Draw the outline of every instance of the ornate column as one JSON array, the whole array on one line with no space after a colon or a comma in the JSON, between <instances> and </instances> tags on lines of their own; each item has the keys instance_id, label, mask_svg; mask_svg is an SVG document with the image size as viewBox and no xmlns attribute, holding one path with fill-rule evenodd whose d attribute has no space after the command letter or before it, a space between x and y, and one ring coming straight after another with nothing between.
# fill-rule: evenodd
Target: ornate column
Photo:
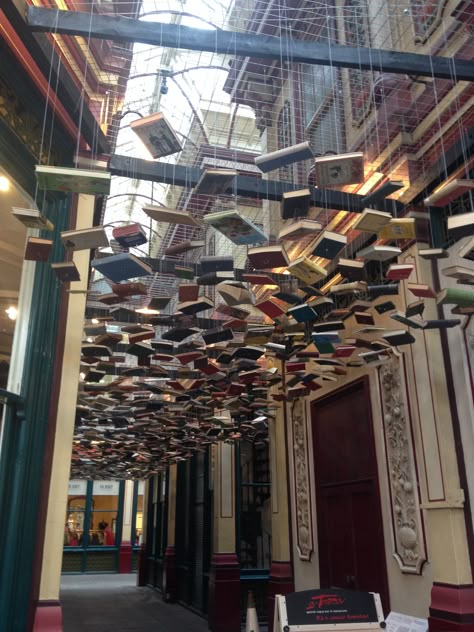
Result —
<instances>
[{"instance_id":1,"label":"ornate column","mask_svg":"<svg viewBox=\"0 0 474 632\"><path fill-rule=\"evenodd\" d=\"M177 597L177 578L175 541L176 519L176 505L177 497L176 493L177 485L177 463L170 465L168 472L168 506L167 529L167 547L164 555L163 568L163 594L165 601L174 602Z\"/></svg>"},{"instance_id":2,"label":"ornate column","mask_svg":"<svg viewBox=\"0 0 474 632\"><path fill-rule=\"evenodd\" d=\"M451 366L449 350L443 342L444 333L437 330L413 330L417 343L411 346L405 354L407 370L407 389L411 402L411 409L414 420L414 440L419 456L418 460L422 476L421 505L425 518L429 557L433 574L433 585L431 596L429 627L431 632L462 631L472 631L474 627L474 589L467 528L472 525L472 518L464 511L466 486L461 484L460 473L461 464L456 449L456 433L458 429L456 402L452 387L452 372L466 370L464 366ZM433 275L430 263L418 257L414 249L404 252L401 262L413 263L415 267L411 280L420 283L427 283L437 289L437 278ZM425 320L441 318L433 301L426 301L424 315ZM404 287L406 303L411 300Z\"/></svg>"},{"instance_id":3,"label":"ornate column","mask_svg":"<svg viewBox=\"0 0 474 632\"><path fill-rule=\"evenodd\" d=\"M212 447L214 495L213 544L209 584L209 627L212 632L240 632L240 604L241 600L240 569L236 551L235 510L235 459L234 446L227 443L220 442Z\"/></svg>"},{"instance_id":4,"label":"ornate column","mask_svg":"<svg viewBox=\"0 0 474 632\"><path fill-rule=\"evenodd\" d=\"M270 570L268 590L268 604L269 630L273 627L274 602L276 594L286 594L294 591L294 583L290 549L289 506L287 456L287 411L285 402L278 402L275 419L269 422L269 433L271 481L272 535L272 549L271 553L272 559ZM284 364L276 360L273 365L268 367L277 366L281 372Z\"/></svg>"},{"instance_id":5,"label":"ornate column","mask_svg":"<svg viewBox=\"0 0 474 632\"><path fill-rule=\"evenodd\" d=\"M132 551L131 536L132 518L133 496L134 484L132 480L125 480L124 500L123 511L122 534L119 551L119 573L130 573L132 569Z\"/></svg>"}]
</instances>

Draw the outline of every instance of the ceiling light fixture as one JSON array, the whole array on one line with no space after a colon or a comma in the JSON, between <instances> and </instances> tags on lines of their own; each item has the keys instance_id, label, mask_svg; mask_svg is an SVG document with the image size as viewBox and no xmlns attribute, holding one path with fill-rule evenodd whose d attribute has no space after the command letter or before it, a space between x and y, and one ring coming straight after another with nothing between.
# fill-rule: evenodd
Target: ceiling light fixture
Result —
<instances>
[{"instance_id":1,"label":"ceiling light fixture","mask_svg":"<svg viewBox=\"0 0 474 632\"><path fill-rule=\"evenodd\" d=\"M9 308L5 310L10 320L16 320L18 312L17 308L13 306L10 306Z\"/></svg>"},{"instance_id":2,"label":"ceiling light fixture","mask_svg":"<svg viewBox=\"0 0 474 632\"><path fill-rule=\"evenodd\" d=\"M5 192L7 192L8 191L10 187L10 183L9 179L4 176L0 176L0 191Z\"/></svg>"}]
</instances>

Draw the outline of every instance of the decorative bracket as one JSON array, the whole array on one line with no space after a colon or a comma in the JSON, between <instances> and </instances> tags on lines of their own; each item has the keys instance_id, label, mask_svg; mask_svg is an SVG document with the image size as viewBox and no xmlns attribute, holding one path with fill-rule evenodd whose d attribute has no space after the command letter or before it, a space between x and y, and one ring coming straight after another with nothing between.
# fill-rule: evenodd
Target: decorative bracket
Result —
<instances>
[{"instance_id":1,"label":"decorative bracket","mask_svg":"<svg viewBox=\"0 0 474 632\"><path fill-rule=\"evenodd\" d=\"M402 573L413 574L421 574L422 568L426 560L426 556L418 491L418 486L413 447L411 438L410 415L406 400L406 387L401 371L402 357L395 355L390 362L379 368L384 429L389 477L392 517L395 549L393 554L399 565Z\"/></svg>"}]
</instances>

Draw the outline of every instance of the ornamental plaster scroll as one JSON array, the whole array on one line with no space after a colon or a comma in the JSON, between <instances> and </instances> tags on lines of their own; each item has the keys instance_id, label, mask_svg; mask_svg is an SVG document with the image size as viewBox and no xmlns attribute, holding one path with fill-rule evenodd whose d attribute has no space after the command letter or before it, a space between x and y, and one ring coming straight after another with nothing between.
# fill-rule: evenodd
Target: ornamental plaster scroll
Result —
<instances>
[{"instance_id":1,"label":"ornamental plaster scroll","mask_svg":"<svg viewBox=\"0 0 474 632\"><path fill-rule=\"evenodd\" d=\"M415 34L414 42L419 43L424 43L442 22L444 13L448 0L426 0L422 3L418 1L411 0L411 11Z\"/></svg>"},{"instance_id":2,"label":"ornamental plaster scroll","mask_svg":"<svg viewBox=\"0 0 474 632\"><path fill-rule=\"evenodd\" d=\"M394 555L403 573L420 574L426 557L418 495L418 489L409 418L406 401L406 388L400 372L401 358L394 357L390 362L380 367L380 373L384 427L391 496L391 508L393 520L394 540Z\"/></svg>"},{"instance_id":3,"label":"ornamental plaster scroll","mask_svg":"<svg viewBox=\"0 0 474 632\"><path fill-rule=\"evenodd\" d=\"M313 537L310 494L307 442L306 420L305 415L305 403L303 399L296 399L291 408L292 428L295 497L297 547L300 560L310 561L313 550Z\"/></svg>"}]
</instances>

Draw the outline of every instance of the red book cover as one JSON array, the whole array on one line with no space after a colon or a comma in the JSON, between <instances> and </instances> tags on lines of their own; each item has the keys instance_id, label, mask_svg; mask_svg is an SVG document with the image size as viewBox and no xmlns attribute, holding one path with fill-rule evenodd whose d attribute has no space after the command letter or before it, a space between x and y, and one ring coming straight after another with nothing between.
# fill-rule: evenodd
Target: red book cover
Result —
<instances>
[{"instance_id":1,"label":"red book cover","mask_svg":"<svg viewBox=\"0 0 474 632\"><path fill-rule=\"evenodd\" d=\"M201 358L206 358L206 356L201 352L195 351L197 352L191 352L179 354L176 354L176 358L184 365L188 364Z\"/></svg>"},{"instance_id":2,"label":"red book cover","mask_svg":"<svg viewBox=\"0 0 474 632\"><path fill-rule=\"evenodd\" d=\"M199 285L192 283L188 283L184 284L180 284L178 290L178 302L180 303L193 301L197 301L199 296Z\"/></svg>"},{"instance_id":3,"label":"red book cover","mask_svg":"<svg viewBox=\"0 0 474 632\"><path fill-rule=\"evenodd\" d=\"M256 304L256 308L258 309L271 318L277 318L282 315L285 314L285 310L277 303L276 299L268 299Z\"/></svg>"},{"instance_id":4,"label":"red book cover","mask_svg":"<svg viewBox=\"0 0 474 632\"><path fill-rule=\"evenodd\" d=\"M335 357L350 357L353 353L355 351L356 347L351 345L341 345L337 347L336 348Z\"/></svg>"},{"instance_id":5,"label":"red book cover","mask_svg":"<svg viewBox=\"0 0 474 632\"><path fill-rule=\"evenodd\" d=\"M147 288L145 284L140 282L128 282L124 283L112 283L111 288L113 293L121 297L140 295L147 295Z\"/></svg>"},{"instance_id":6,"label":"red book cover","mask_svg":"<svg viewBox=\"0 0 474 632\"><path fill-rule=\"evenodd\" d=\"M304 362L287 362L286 365L286 369L288 373L301 371L305 371L306 369L306 363Z\"/></svg>"},{"instance_id":7,"label":"red book cover","mask_svg":"<svg viewBox=\"0 0 474 632\"><path fill-rule=\"evenodd\" d=\"M128 248L137 246L146 243L147 239L144 231L141 225L137 223L135 223L113 228L112 234L113 238L122 246Z\"/></svg>"},{"instance_id":8,"label":"red book cover","mask_svg":"<svg viewBox=\"0 0 474 632\"><path fill-rule=\"evenodd\" d=\"M416 296L420 298L436 298L436 293L428 285L420 284L414 284L408 283L407 287L410 292Z\"/></svg>"},{"instance_id":9,"label":"red book cover","mask_svg":"<svg viewBox=\"0 0 474 632\"><path fill-rule=\"evenodd\" d=\"M147 331L143 332L133 333L129 334L129 342L130 344L134 344L141 341L153 339L156 336L155 331Z\"/></svg>"},{"instance_id":10,"label":"red book cover","mask_svg":"<svg viewBox=\"0 0 474 632\"><path fill-rule=\"evenodd\" d=\"M413 264L391 264L389 268L387 273L386 278L390 280L406 280L410 275L414 268Z\"/></svg>"},{"instance_id":11,"label":"red book cover","mask_svg":"<svg viewBox=\"0 0 474 632\"><path fill-rule=\"evenodd\" d=\"M270 269L283 267L287 267L289 264L289 260L286 252L283 246L279 245L275 245L271 246L254 248L249 249L247 256L250 262L255 269Z\"/></svg>"}]
</instances>

